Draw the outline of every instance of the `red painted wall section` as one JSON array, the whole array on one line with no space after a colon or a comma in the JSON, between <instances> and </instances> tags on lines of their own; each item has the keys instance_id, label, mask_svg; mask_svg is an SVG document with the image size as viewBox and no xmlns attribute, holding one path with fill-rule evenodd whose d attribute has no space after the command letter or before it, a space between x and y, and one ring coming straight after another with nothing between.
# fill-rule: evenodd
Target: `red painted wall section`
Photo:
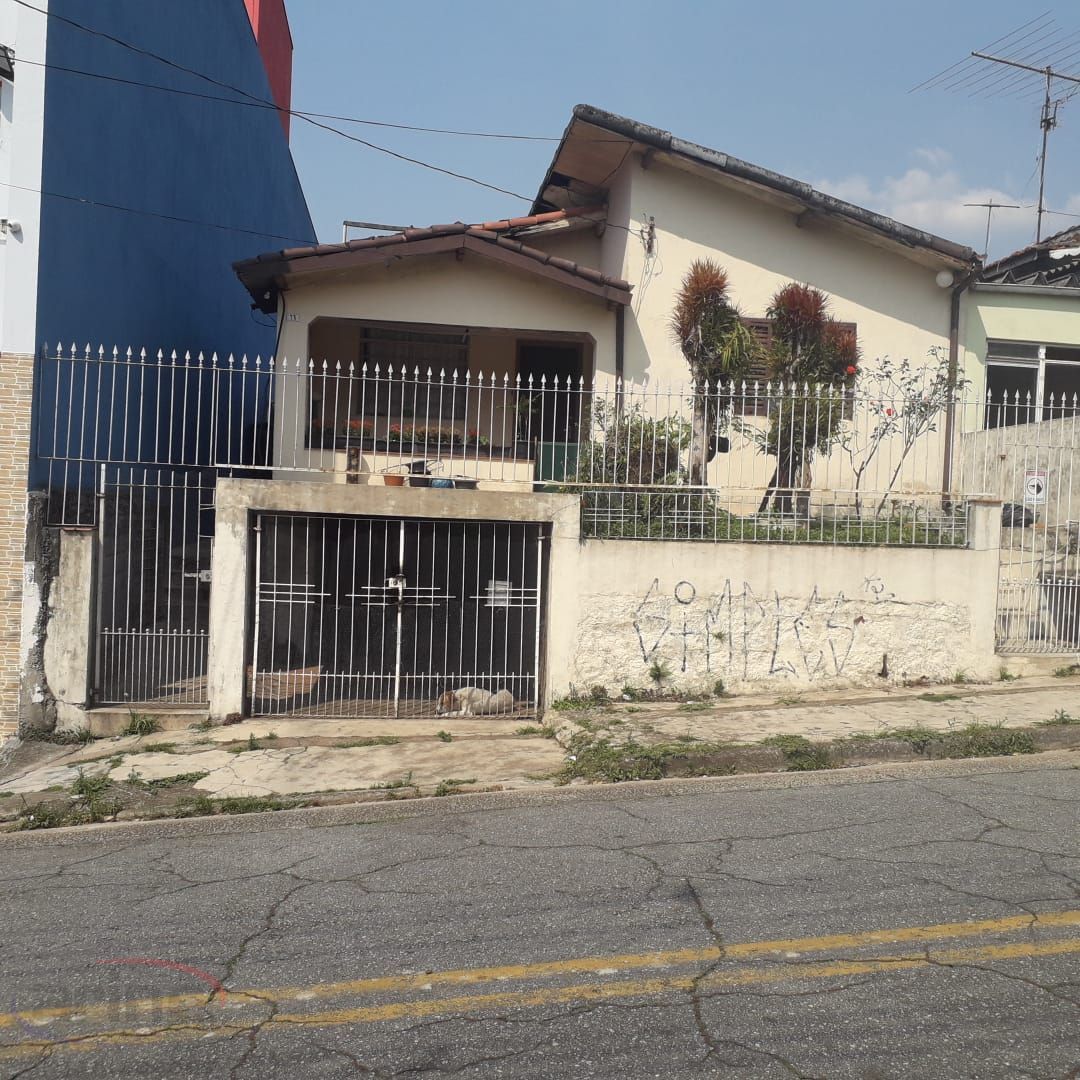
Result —
<instances>
[{"instance_id":1,"label":"red painted wall section","mask_svg":"<svg viewBox=\"0 0 1080 1080\"><path fill-rule=\"evenodd\" d=\"M283 110L291 109L291 95L293 44L284 0L245 0L248 13L268 76L274 102ZM280 115L287 137L290 129L290 114L284 110Z\"/></svg>"}]
</instances>

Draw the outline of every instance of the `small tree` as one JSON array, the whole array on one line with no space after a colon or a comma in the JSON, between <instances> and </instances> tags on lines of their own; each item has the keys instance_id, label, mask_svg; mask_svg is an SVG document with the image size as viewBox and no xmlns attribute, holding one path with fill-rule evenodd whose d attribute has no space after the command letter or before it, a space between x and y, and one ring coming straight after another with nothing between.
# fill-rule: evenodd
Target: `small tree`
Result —
<instances>
[{"instance_id":1,"label":"small tree","mask_svg":"<svg viewBox=\"0 0 1080 1080\"><path fill-rule=\"evenodd\" d=\"M856 516L862 517L863 483L882 446L887 442L894 444L893 458L895 462L875 511L875 518L880 515L899 476L905 460L921 437L937 430L937 423L953 396L963 390L969 380L950 381L948 354L938 346L930 350L933 366L915 368L907 358L895 363L886 357L876 363L872 371L861 373L858 382L861 398L865 401L869 416L866 429L860 432L855 424L845 430L840 441L852 467Z\"/></svg>"},{"instance_id":2,"label":"small tree","mask_svg":"<svg viewBox=\"0 0 1080 1080\"><path fill-rule=\"evenodd\" d=\"M723 430L730 415L732 385L747 375L759 350L756 338L742 320L739 312L728 296L728 277L722 267L707 258L692 263L683 280L671 319L671 330L689 366L693 390L693 416L689 463L690 481L695 484L704 484L709 445L714 436Z\"/></svg>"},{"instance_id":3,"label":"small tree","mask_svg":"<svg viewBox=\"0 0 1080 1080\"><path fill-rule=\"evenodd\" d=\"M770 381L777 382L779 391L769 402L769 427L763 438L756 438L761 451L776 457L777 465L758 511L764 514L772 500L776 508L789 512L794 509L794 490L810 487L810 467L814 453L826 453L835 442L849 409L846 393L853 383L858 370L859 350L855 332L830 317L828 296L812 286L792 282L776 292L766 313L773 324L773 340L766 357Z\"/></svg>"}]
</instances>

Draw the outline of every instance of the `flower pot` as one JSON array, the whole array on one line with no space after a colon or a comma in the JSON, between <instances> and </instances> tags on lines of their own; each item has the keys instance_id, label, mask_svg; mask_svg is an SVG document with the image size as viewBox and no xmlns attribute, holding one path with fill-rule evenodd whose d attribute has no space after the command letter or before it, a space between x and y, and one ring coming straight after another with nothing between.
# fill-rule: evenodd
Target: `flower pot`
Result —
<instances>
[{"instance_id":1,"label":"flower pot","mask_svg":"<svg viewBox=\"0 0 1080 1080\"><path fill-rule=\"evenodd\" d=\"M383 475L383 481L386 486L390 486L401 487L405 486L406 477L405 474L396 474L388 473Z\"/></svg>"}]
</instances>

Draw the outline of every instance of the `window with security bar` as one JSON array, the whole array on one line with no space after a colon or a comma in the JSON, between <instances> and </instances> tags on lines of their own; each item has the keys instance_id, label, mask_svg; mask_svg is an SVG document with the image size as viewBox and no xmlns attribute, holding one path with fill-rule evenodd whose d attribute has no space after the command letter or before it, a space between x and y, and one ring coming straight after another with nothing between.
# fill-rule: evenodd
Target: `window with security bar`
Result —
<instances>
[{"instance_id":1,"label":"window with security bar","mask_svg":"<svg viewBox=\"0 0 1080 1080\"><path fill-rule=\"evenodd\" d=\"M742 322L753 334L760 348L761 356L751 367L744 380L748 388L746 396L740 401L737 397L732 412L738 416L764 416L768 414L769 402L763 392L759 395L754 393L755 384L762 387L770 381L767 358L774 341L774 320L767 318L757 318L743 317ZM839 323L840 328L849 332L857 337L857 323Z\"/></svg>"},{"instance_id":2,"label":"window with security bar","mask_svg":"<svg viewBox=\"0 0 1080 1080\"><path fill-rule=\"evenodd\" d=\"M455 371L463 377L469 368L467 335L463 333L444 334L366 327L362 332L360 351L360 366L372 375L377 367L384 375L391 370L395 375L368 387L364 395L355 387L350 415L369 417L421 416L427 418L453 419L457 416L463 391L443 386L442 372L448 381ZM436 393L429 393L428 370L440 384Z\"/></svg>"},{"instance_id":3,"label":"window with security bar","mask_svg":"<svg viewBox=\"0 0 1080 1080\"><path fill-rule=\"evenodd\" d=\"M985 427L992 428L1021 425L1043 420L1065 419L1080 414L1080 348L1076 347L990 339L987 345Z\"/></svg>"}]
</instances>

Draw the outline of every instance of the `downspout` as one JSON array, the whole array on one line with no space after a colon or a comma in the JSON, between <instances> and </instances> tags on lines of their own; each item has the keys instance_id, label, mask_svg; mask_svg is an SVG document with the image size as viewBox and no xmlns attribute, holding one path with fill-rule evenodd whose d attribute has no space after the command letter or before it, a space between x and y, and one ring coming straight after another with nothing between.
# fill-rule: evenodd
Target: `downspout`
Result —
<instances>
[{"instance_id":1,"label":"downspout","mask_svg":"<svg viewBox=\"0 0 1080 1080\"><path fill-rule=\"evenodd\" d=\"M950 391L949 402L946 414L945 427L942 493L943 504L948 501L952 486L953 468L953 441L956 423L956 392L959 370L959 337L961 306L961 298L978 274L981 267L975 266L968 270L952 288L950 303L949 347L948 360L948 379Z\"/></svg>"},{"instance_id":2,"label":"downspout","mask_svg":"<svg viewBox=\"0 0 1080 1080\"><path fill-rule=\"evenodd\" d=\"M622 383L624 375L625 337L625 305L617 304L615 308L615 366L616 388L616 410L619 415L622 411Z\"/></svg>"}]
</instances>

